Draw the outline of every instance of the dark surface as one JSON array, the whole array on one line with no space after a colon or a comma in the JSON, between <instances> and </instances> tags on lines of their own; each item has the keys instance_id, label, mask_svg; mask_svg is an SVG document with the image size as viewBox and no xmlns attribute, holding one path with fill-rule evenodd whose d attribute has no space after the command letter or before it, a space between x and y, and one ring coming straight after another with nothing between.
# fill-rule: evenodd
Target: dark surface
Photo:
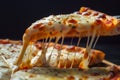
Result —
<instances>
[{"instance_id":1,"label":"dark surface","mask_svg":"<svg viewBox=\"0 0 120 80\"><path fill-rule=\"evenodd\" d=\"M105 59L112 62L116 64L119 64L120 66L120 44L115 43L109 44L105 43L107 44L97 44L96 49L103 50L101 51L105 52L106 56L105 54Z\"/></svg>"},{"instance_id":2,"label":"dark surface","mask_svg":"<svg viewBox=\"0 0 120 80\"><path fill-rule=\"evenodd\" d=\"M110 15L120 15L120 10L119 3L120 5L120 0L2 0L0 3L0 38L18 39L22 39L22 36L26 28L30 26L31 24L32 23L41 18L53 14L70 13L79 10L80 7L83 6L89 7L95 10L97 10L106 13ZM101 37L98 44L97 43L96 49L99 49L105 52L106 54L106 58L109 60L118 64L120 64L120 36L116 36L114 37ZM84 39L83 42L84 44Z\"/></svg>"}]
</instances>

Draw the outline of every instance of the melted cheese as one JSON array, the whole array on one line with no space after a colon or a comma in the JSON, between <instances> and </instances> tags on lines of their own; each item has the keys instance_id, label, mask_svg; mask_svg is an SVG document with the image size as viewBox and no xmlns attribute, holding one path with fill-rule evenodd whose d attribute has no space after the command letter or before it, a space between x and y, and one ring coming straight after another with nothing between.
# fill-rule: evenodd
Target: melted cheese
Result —
<instances>
[{"instance_id":1,"label":"melted cheese","mask_svg":"<svg viewBox=\"0 0 120 80\"><path fill-rule=\"evenodd\" d=\"M62 47L64 40L64 36L62 36L61 46L59 51L58 54L58 58L57 59L58 63L58 67L59 67L61 63L60 60L61 55L60 57L61 53Z\"/></svg>"},{"instance_id":2,"label":"melted cheese","mask_svg":"<svg viewBox=\"0 0 120 80\"><path fill-rule=\"evenodd\" d=\"M90 62L90 56L92 45L95 45L96 42L95 40L95 43L93 43L95 39L96 33L97 33L95 28L93 31L92 37L90 43L89 42L89 35L88 37L86 51L85 53L86 55L84 55L83 59L79 66L80 68L84 69L88 69L88 66ZM87 55L87 57L85 56Z\"/></svg>"},{"instance_id":3,"label":"melted cheese","mask_svg":"<svg viewBox=\"0 0 120 80\"><path fill-rule=\"evenodd\" d=\"M96 44L97 43L100 36L99 33L93 45L93 48L95 48Z\"/></svg>"},{"instance_id":4,"label":"melted cheese","mask_svg":"<svg viewBox=\"0 0 120 80\"><path fill-rule=\"evenodd\" d=\"M81 40L81 37L79 37L77 44L77 46L78 48Z\"/></svg>"}]
</instances>

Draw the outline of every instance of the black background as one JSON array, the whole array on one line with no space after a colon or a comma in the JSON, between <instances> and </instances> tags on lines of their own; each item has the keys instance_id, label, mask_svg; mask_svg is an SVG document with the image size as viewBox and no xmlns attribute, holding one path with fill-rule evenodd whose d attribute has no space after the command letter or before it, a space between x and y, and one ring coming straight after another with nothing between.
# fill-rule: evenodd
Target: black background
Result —
<instances>
[{"instance_id":1,"label":"black background","mask_svg":"<svg viewBox=\"0 0 120 80\"><path fill-rule=\"evenodd\" d=\"M89 7L95 10L100 11L106 13L110 15L120 15L120 0L1 0L0 3L0 38L18 39L22 39L22 36L26 28L30 26L31 24L37 20L41 19L43 17L48 16L52 14L70 13L79 10L80 7L83 6ZM101 37L96 47L96 49L99 49L105 52L107 56L106 58L113 62L120 64L120 36L115 36L113 37Z\"/></svg>"}]
</instances>

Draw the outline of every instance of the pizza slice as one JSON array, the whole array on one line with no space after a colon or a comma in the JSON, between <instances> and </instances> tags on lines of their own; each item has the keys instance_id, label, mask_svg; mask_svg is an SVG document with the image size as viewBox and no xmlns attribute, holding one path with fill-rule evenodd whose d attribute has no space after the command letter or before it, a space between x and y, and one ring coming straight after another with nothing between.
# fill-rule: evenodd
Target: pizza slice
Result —
<instances>
[{"instance_id":1,"label":"pizza slice","mask_svg":"<svg viewBox=\"0 0 120 80\"><path fill-rule=\"evenodd\" d=\"M90 9L86 7L82 7L80 10L80 11L69 14L53 15L52 15L48 17L43 18L39 20L34 23L27 29L26 30L23 36L23 47L19 56L18 60L16 61L16 65L18 65L22 64L22 60L24 56L26 49L29 45L34 43L34 42L38 40L45 39L46 42L49 38L49 42L52 38L56 38L55 44L56 43L58 42L60 38L62 38L61 45L63 44L64 40L64 38L69 37L79 37L78 44L80 43L80 39L83 37L88 37L85 53L86 55L84 56L82 61L84 61L78 66L84 65L83 69L88 69L89 62L89 57L91 54L91 48L94 47L100 35L101 36L108 36L119 35L120 33L120 20L106 14L96 11ZM41 57L44 58L45 58L45 56L46 52L43 50L42 54L45 54ZM26 61L29 62L29 61L30 60ZM45 61L44 64L46 63Z\"/></svg>"},{"instance_id":2,"label":"pizza slice","mask_svg":"<svg viewBox=\"0 0 120 80\"><path fill-rule=\"evenodd\" d=\"M36 66L48 67L59 68L78 68L76 67L82 68L82 64L80 67L79 65L82 61L82 57L84 57L85 53L85 48L81 47L72 46L68 45L63 45L62 48L60 44L56 44L51 42L52 43L44 43L44 47L45 46L47 47L46 54L45 58L42 58L43 54L42 55L43 50L42 47L42 43L40 42L39 42L29 45L25 53L25 55L22 62L24 63L20 65L19 69L26 69ZM15 65L14 64L17 59L18 58L22 47L22 43L21 41L5 40L0 40L0 55L5 57L6 61L11 68L14 68ZM104 52L97 50L93 50L93 49L91 50L90 61L89 66L91 66L95 64L101 63L104 58L105 55ZM61 48L61 53L59 56L59 51ZM29 60L29 62L25 59L28 58ZM46 61L45 65L44 62L44 61ZM26 63L27 62L29 63Z\"/></svg>"},{"instance_id":3,"label":"pizza slice","mask_svg":"<svg viewBox=\"0 0 120 80\"><path fill-rule=\"evenodd\" d=\"M24 63L25 58L28 57L28 53L30 53L29 56L29 58L36 62L34 63L33 64L31 60L31 64L36 67L32 67L28 69L25 65L24 68L24 69L12 73L12 69L15 67L14 63L18 57L22 48L22 41L17 41L5 39L1 39L3 40L0 40L0 76L0 80L79 80L77 79L82 80L119 80L120 78L120 68L117 66L113 66L115 65L111 63L106 61L107 60L103 60L105 54L102 52L98 50L92 50L91 57L91 64L89 65L91 68L87 70L82 70L78 68L76 68L79 65L80 59L84 54L85 48L73 46L65 45L63 45L62 49L63 53L60 58L60 64L59 68L55 68L59 66L57 66L54 64L58 61L56 59L55 61L56 54L59 54L54 52L56 52L56 50L59 50L60 46L60 44L49 43L48 50L47 48L47 53L46 58L48 62L48 65L41 65L41 58L39 59L37 59L37 55L38 57L40 52L41 54L42 47L41 49L42 45L41 42L39 42L35 43L28 47L25 53L26 57L22 58ZM49 53L49 52L51 53L52 52L50 61L48 61ZM51 51L53 46L55 46L55 50L53 52ZM74 55L71 54L75 54L76 53L76 55L74 59ZM48 43L45 43L46 47L48 44ZM66 60L66 55L70 54L67 56L68 60L67 58ZM68 63L64 63L65 60ZM71 68L71 63L72 65L73 68ZM68 51L70 53L65 53ZM79 52L82 51L83 49L83 52ZM73 62L74 62L73 65L72 62ZM74 51L75 53L73 53ZM55 53L55 56L54 54ZM75 62L74 61L75 59ZM77 61L79 62L76 62Z\"/></svg>"}]
</instances>

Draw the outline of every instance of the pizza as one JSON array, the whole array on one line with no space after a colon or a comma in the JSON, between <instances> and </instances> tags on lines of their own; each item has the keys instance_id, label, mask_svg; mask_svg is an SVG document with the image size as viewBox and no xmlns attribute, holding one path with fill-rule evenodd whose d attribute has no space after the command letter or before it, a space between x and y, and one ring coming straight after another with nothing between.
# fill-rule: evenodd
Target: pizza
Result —
<instances>
[{"instance_id":1,"label":"pizza","mask_svg":"<svg viewBox=\"0 0 120 80\"><path fill-rule=\"evenodd\" d=\"M85 48L81 47L72 46L68 45L63 45L62 48L62 53L60 57L59 63L61 64L57 65L56 66L58 53L60 46L60 44L50 43L49 44L47 43L44 45L48 46L46 53L46 62L49 62L45 65L41 64L43 62L41 59L41 58L36 61L37 56L42 55L41 53L40 55L42 48L42 44L41 42L37 42L28 47L25 53L26 57L23 58L23 62L25 61L28 56L27 54L29 53L29 58L32 58L31 63L31 68L27 66L22 66L22 69L19 70L13 73L12 70L17 66L13 64L19 56L21 50L23 45L22 41L17 40L1 39L0 42L0 80L119 80L120 78L120 69L117 65L113 65L113 66L104 60L103 60L105 56L105 53L99 50L91 50L91 54L90 58L91 58L89 66L91 68L87 70L84 70L77 68L82 59L82 58L85 54ZM51 48L55 47L54 50ZM32 46L32 51L30 51L31 49ZM51 56L50 58L49 60L49 56ZM52 53L52 54L49 53L53 52ZM74 55L75 54L77 55Z\"/></svg>"},{"instance_id":2,"label":"pizza","mask_svg":"<svg viewBox=\"0 0 120 80\"><path fill-rule=\"evenodd\" d=\"M24 56L26 49L30 44L34 44L37 40L41 40L44 39L44 41L52 41L50 40L54 38L56 39L55 42L56 43L60 40L58 39L62 39L61 42L61 47L63 43L64 42L64 38L69 37L77 37L79 38L78 42L78 46L82 37L88 37L87 43L86 46L85 54L79 67L83 69L87 69L89 68L88 66L90 62L89 57L91 54L91 48L95 48L93 47L95 46L97 41L100 36L108 36L119 35L120 33L120 20L116 18L100 12L92 10L92 9L86 7L82 7L79 11L70 14L52 15L51 15L47 17L41 19L32 24L29 28L27 28L23 36L23 47L19 56L18 59L15 64L19 66L23 65L22 60ZM46 53L44 49L42 53L43 54L42 58L45 58L45 55ZM31 65L27 62L30 62L29 59L28 59L26 63L27 65ZM46 62L42 63L45 64ZM80 67L81 66L83 67Z\"/></svg>"},{"instance_id":3,"label":"pizza","mask_svg":"<svg viewBox=\"0 0 120 80\"><path fill-rule=\"evenodd\" d=\"M105 53L99 50L94 49L97 42L100 36L110 36L119 35L120 33L120 20L114 17L108 15L104 13L98 12L86 7L81 7L81 9L80 10L70 14L52 15L43 18L39 20L34 23L29 27L28 27L23 35L23 41L15 40L17 41L6 39L1 39L0 42L0 74L0 79L3 80L119 80L120 78L120 68L119 66L109 62L109 61L104 60L105 54ZM73 44L72 39L76 37L78 38L77 45L68 44L64 44L65 37L66 38L72 38L71 41ZM80 42L83 37L87 37L86 47L84 48L79 46Z\"/></svg>"}]
</instances>

